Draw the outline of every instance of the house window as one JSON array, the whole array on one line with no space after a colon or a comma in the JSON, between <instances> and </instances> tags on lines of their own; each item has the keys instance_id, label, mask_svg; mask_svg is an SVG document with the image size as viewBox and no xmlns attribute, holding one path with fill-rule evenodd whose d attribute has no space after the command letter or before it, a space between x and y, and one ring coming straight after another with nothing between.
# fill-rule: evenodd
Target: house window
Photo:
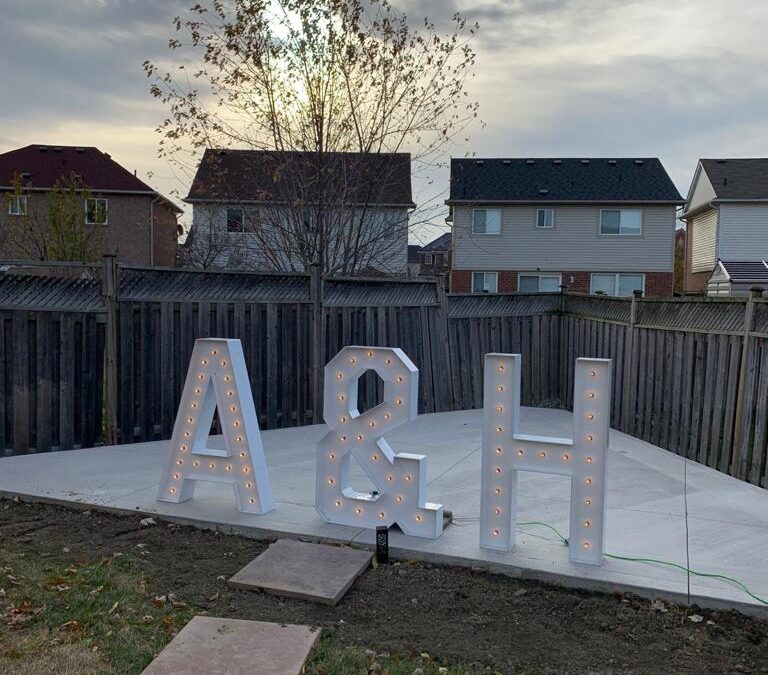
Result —
<instances>
[{"instance_id":1,"label":"house window","mask_svg":"<svg viewBox=\"0 0 768 675\"><path fill-rule=\"evenodd\" d=\"M603 209L600 215L600 234L605 235L640 235L642 228L642 213L641 209Z\"/></svg>"},{"instance_id":2,"label":"house window","mask_svg":"<svg viewBox=\"0 0 768 675\"><path fill-rule=\"evenodd\" d=\"M12 195L9 200L8 205L8 214L15 216L23 216L27 215L27 195Z\"/></svg>"},{"instance_id":3,"label":"house window","mask_svg":"<svg viewBox=\"0 0 768 675\"><path fill-rule=\"evenodd\" d=\"M424 261L426 265L432 265L433 261L432 258L432 254L425 254L425 259Z\"/></svg>"},{"instance_id":4,"label":"house window","mask_svg":"<svg viewBox=\"0 0 768 675\"><path fill-rule=\"evenodd\" d=\"M473 272L472 279L472 293L496 293L498 285L498 276L497 272Z\"/></svg>"},{"instance_id":5,"label":"house window","mask_svg":"<svg viewBox=\"0 0 768 675\"><path fill-rule=\"evenodd\" d=\"M546 274L530 273L522 273L518 275L518 291L522 293L555 292L560 291L561 279L561 275L553 273Z\"/></svg>"},{"instance_id":6,"label":"house window","mask_svg":"<svg viewBox=\"0 0 768 675\"><path fill-rule=\"evenodd\" d=\"M86 224L99 224L103 225L108 223L108 203L106 198L88 198L86 201Z\"/></svg>"},{"instance_id":7,"label":"house window","mask_svg":"<svg viewBox=\"0 0 768 675\"><path fill-rule=\"evenodd\" d=\"M501 226L501 209L473 209L472 226L472 232L475 234L500 234Z\"/></svg>"},{"instance_id":8,"label":"house window","mask_svg":"<svg viewBox=\"0 0 768 675\"><path fill-rule=\"evenodd\" d=\"M244 209L237 207L229 207L226 212L227 224L227 232L239 233L244 232Z\"/></svg>"},{"instance_id":9,"label":"house window","mask_svg":"<svg viewBox=\"0 0 768 675\"><path fill-rule=\"evenodd\" d=\"M542 209L537 209L537 217L536 224L538 228L554 228L554 210L550 208L546 208Z\"/></svg>"},{"instance_id":10,"label":"house window","mask_svg":"<svg viewBox=\"0 0 768 675\"><path fill-rule=\"evenodd\" d=\"M644 274L633 274L595 273L591 275L591 293L596 294L604 294L612 296L627 297L632 296L635 290L644 291Z\"/></svg>"},{"instance_id":11,"label":"house window","mask_svg":"<svg viewBox=\"0 0 768 675\"><path fill-rule=\"evenodd\" d=\"M442 254L435 254L434 257L434 262L435 266L442 266Z\"/></svg>"}]
</instances>

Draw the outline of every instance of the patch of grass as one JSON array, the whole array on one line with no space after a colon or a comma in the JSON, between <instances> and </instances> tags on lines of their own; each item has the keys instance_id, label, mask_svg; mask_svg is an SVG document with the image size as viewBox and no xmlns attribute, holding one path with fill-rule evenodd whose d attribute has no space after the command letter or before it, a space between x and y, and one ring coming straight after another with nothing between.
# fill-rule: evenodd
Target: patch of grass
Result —
<instances>
[{"instance_id":1,"label":"patch of grass","mask_svg":"<svg viewBox=\"0 0 768 675\"><path fill-rule=\"evenodd\" d=\"M417 654L398 653L386 651L376 651L358 646L344 646L338 644L325 632L305 664L304 675L368 675L368 673L378 673L382 675L465 675L502 675L497 671L489 668L465 666L460 664L449 664L436 661L427 653ZM538 675L543 672L535 666L520 665L513 672L517 675Z\"/></svg>"},{"instance_id":2,"label":"patch of grass","mask_svg":"<svg viewBox=\"0 0 768 675\"><path fill-rule=\"evenodd\" d=\"M73 673L136 673L141 671L172 637L194 614L184 603L169 597L155 598L147 595L141 560L132 556L117 556L90 562L62 556L60 551L45 557L4 550L0 554L0 605L0 672L36 673L67 672L71 660ZM39 670L30 670L41 655L59 655L63 661L60 668L51 669L51 663L44 659Z\"/></svg>"}]
</instances>

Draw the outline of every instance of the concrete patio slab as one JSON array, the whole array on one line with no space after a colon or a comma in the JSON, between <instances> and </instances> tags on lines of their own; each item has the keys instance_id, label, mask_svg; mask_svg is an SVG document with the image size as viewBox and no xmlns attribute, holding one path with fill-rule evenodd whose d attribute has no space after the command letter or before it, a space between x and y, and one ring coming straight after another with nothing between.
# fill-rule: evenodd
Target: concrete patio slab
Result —
<instances>
[{"instance_id":1,"label":"concrete patio slab","mask_svg":"<svg viewBox=\"0 0 768 675\"><path fill-rule=\"evenodd\" d=\"M179 505L154 500L168 441L0 458L0 495L11 496L161 516L171 521L236 532L253 537L288 537L350 544L359 548L373 549L375 532L322 522L314 508L315 446L327 429L321 425L263 432L263 439L277 510L262 516L237 512L230 487L200 482L193 500ZM686 564L684 493L687 487L690 561L692 569L736 577L758 595L768 598L768 492L614 430L610 433L605 551L616 555ZM395 451L427 454L427 500L443 503L455 520L437 540L413 538L393 529L390 536L390 555L396 557L482 567L505 573L559 582L567 585L606 590L631 590L646 596L686 601L688 581L684 572L656 564L610 558L600 568L576 564L568 561L568 550L550 529L537 525L520 525L516 548L510 554L479 549L481 410L424 415L386 437ZM568 536L568 478L522 473L520 479L519 522L547 523ZM738 587L718 579L691 576L691 600L705 606L735 607L747 611L768 611ZM562 410L522 408L522 432L570 436L572 415ZM355 462L353 481L368 484Z\"/></svg>"},{"instance_id":2,"label":"concrete patio slab","mask_svg":"<svg viewBox=\"0 0 768 675\"><path fill-rule=\"evenodd\" d=\"M189 622L144 671L142 675L196 675L203 673L210 675L299 675L309 653L319 637L319 630L313 630L306 626L284 625L263 622L196 616Z\"/></svg>"},{"instance_id":3,"label":"concrete patio slab","mask_svg":"<svg viewBox=\"0 0 768 675\"><path fill-rule=\"evenodd\" d=\"M228 584L234 587L251 590L262 589L277 595L298 598L330 605L336 605L355 581L370 565L372 553L368 551L282 539L274 543L264 552L229 579Z\"/></svg>"}]
</instances>

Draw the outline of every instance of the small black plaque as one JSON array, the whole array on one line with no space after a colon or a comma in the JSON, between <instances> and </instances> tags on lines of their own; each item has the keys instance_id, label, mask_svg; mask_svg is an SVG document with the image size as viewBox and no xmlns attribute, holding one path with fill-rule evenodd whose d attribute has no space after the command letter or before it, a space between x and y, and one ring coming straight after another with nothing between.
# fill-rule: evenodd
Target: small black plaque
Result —
<instances>
[{"instance_id":1,"label":"small black plaque","mask_svg":"<svg viewBox=\"0 0 768 675\"><path fill-rule=\"evenodd\" d=\"M388 543L388 536L389 528L385 526L380 526L376 528L376 559L378 564L384 564L389 562Z\"/></svg>"}]
</instances>

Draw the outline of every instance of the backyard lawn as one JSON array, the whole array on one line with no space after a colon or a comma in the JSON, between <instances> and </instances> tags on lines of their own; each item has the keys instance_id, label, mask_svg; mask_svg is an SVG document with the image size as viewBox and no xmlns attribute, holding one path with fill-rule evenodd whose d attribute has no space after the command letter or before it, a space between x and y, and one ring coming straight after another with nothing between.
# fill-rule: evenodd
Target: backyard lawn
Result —
<instances>
[{"instance_id":1,"label":"backyard lawn","mask_svg":"<svg viewBox=\"0 0 768 675\"><path fill-rule=\"evenodd\" d=\"M397 675L444 673L768 673L768 621L731 613L678 607L634 597L580 592L473 570L437 566L408 561L372 568L359 579L338 606L330 607L227 587L225 580L264 550L269 543L164 523L141 526L142 516L119 515L0 500L0 673L29 674L139 673L194 614L321 626L322 638L304 669L306 674L342 675L375 672Z\"/></svg>"}]
</instances>

